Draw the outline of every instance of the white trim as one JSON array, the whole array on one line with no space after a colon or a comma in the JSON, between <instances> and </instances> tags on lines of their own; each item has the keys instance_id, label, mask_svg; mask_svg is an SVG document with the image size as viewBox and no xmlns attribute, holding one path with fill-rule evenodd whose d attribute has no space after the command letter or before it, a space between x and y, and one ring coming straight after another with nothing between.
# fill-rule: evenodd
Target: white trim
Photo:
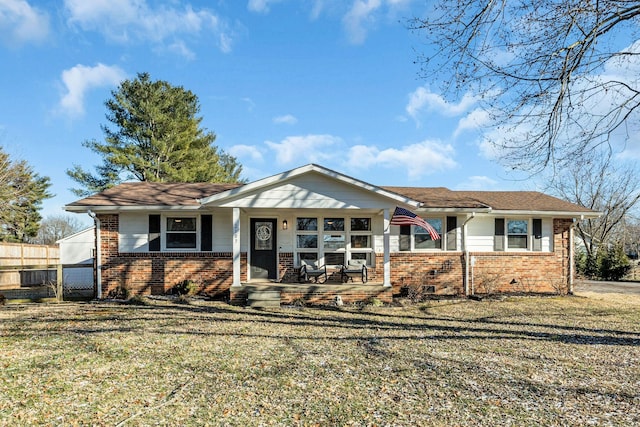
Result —
<instances>
[{"instance_id":1,"label":"white trim","mask_svg":"<svg viewBox=\"0 0 640 427\"><path fill-rule=\"evenodd\" d=\"M383 211L383 278L383 287L391 287L391 276L390 253L390 210L386 207Z\"/></svg>"},{"instance_id":2,"label":"white trim","mask_svg":"<svg viewBox=\"0 0 640 427\"><path fill-rule=\"evenodd\" d=\"M202 231L200 215L192 214L194 215L184 215L178 216L165 213L161 213L161 226L160 230L161 234L161 248L160 252L201 252L201 240L200 236ZM191 248L171 248L167 247L167 225L166 220L169 218L195 218L195 231L187 233L193 233L196 237L195 247Z\"/></svg>"},{"instance_id":3,"label":"white trim","mask_svg":"<svg viewBox=\"0 0 640 427\"><path fill-rule=\"evenodd\" d=\"M120 206L70 206L68 205L64 207L65 211L79 213L87 213L90 211L103 214L133 211L139 212L140 211L152 211L156 212L161 211L194 211L201 210L203 206L197 205L182 206L162 205L152 206L142 205Z\"/></svg>"},{"instance_id":4,"label":"white trim","mask_svg":"<svg viewBox=\"0 0 640 427\"><path fill-rule=\"evenodd\" d=\"M233 276L232 287L241 287L241 229L240 208L232 208L232 231L233 235L232 240L232 252Z\"/></svg>"},{"instance_id":5,"label":"white trim","mask_svg":"<svg viewBox=\"0 0 640 427\"><path fill-rule=\"evenodd\" d=\"M582 217L587 218L597 218L601 216L601 212L584 213L580 212L560 211L545 211L523 210L492 210L491 212L492 216L499 217L515 216L538 217L568 218L578 218Z\"/></svg>"},{"instance_id":6,"label":"white trim","mask_svg":"<svg viewBox=\"0 0 640 427\"><path fill-rule=\"evenodd\" d=\"M95 225L84 229L71 235L64 237L56 241L55 243L58 244L65 242L68 240L72 239L82 234L91 230L95 229Z\"/></svg>"}]
</instances>

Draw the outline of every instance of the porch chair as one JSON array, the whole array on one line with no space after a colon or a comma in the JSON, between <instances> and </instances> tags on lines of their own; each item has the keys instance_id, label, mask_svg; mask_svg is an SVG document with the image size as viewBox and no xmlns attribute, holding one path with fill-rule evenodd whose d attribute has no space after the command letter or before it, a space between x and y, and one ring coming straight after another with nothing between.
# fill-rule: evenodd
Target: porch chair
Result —
<instances>
[{"instance_id":1,"label":"porch chair","mask_svg":"<svg viewBox=\"0 0 640 427\"><path fill-rule=\"evenodd\" d=\"M324 283L327 279L327 272L326 265L318 266L314 263L306 260L301 260L301 267L299 273L298 279L300 283L304 283L309 282L313 279L314 283Z\"/></svg>"},{"instance_id":2,"label":"porch chair","mask_svg":"<svg viewBox=\"0 0 640 427\"><path fill-rule=\"evenodd\" d=\"M368 279L368 273L365 260L349 260L347 264L341 267L341 279L343 283L347 283L350 279L353 283L353 277L361 276L362 283L366 283Z\"/></svg>"}]
</instances>

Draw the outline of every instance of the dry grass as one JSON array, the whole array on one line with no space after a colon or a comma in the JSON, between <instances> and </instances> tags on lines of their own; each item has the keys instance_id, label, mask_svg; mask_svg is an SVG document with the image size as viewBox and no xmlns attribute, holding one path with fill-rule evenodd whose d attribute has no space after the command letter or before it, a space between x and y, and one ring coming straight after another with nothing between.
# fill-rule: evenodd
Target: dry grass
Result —
<instances>
[{"instance_id":1,"label":"dry grass","mask_svg":"<svg viewBox=\"0 0 640 427\"><path fill-rule=\"evenodd\" d=\"M373 426L454 425L636 425L640 423L640 298L586 295L581 297L508 299L504 301L433 302L410 307L294 308L258 311L198 300L187 305L158 300L143 306L110 304L10 305L0 308L0 425L369 425Z\"/></svg>"}]
</instances>

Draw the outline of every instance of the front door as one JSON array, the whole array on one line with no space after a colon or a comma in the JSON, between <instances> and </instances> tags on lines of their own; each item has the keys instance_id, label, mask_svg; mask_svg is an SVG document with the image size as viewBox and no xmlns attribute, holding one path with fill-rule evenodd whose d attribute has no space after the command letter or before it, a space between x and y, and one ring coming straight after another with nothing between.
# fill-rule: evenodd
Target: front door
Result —
<instances>
[{"instance_id":1,"label":"front door","mask_svg":"<svg viewBox=\"0 0 640 427\"><path fill-rule=\"evenodd\" d=\"M250 262L251 264L250 279L269 279L273 280L277 279L277 219L251 219L251 243Z\"/></svg>"}]
</instances>

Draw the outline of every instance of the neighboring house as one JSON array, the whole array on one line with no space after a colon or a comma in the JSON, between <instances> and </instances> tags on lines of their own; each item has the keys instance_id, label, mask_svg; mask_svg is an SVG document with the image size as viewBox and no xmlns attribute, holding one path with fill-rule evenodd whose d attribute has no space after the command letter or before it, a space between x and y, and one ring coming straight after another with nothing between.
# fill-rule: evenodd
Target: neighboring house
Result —
<instances>
[{"instance_id":1,"label":"neighboring house","mask_svg":"<svg viewBox=\"0 0 640 427\"><path fill-rule=\"evenodd\" d=\"M95 227L90 227L79 232L61 239L56 242L59 246L60 254L60 263L64 265L74 265L83 267L63 268L64 286L70 289L93 289L94 283L93 265L94 261L95 241Z\"/></svg>"},{"instance_id":2,"label":"neighboring house","mask_svg":"<svg viewBox=\"0 0 640 427\"><path fill-rule=\"evenodd\" d=\"M95 218L98 229L98 295L105 298L121 287L138 294L162 294L183 280L195 280L203 292L228 296L233 303L242 303L250 292L259 287L278 290L284 303L301 298L312 301L329 301L339 294L345 303L375 297L385 301L417 287L433 294L470 295L476 293L523 291L530 292L551 292L571 287L573 274L573 224L580 218L597 217L598 213L538 192L494 192L452 191L445 188L378 187L315 164L312 164L246 184L172 183L135 182L125 183L65 206L67 211L88 214ZM442 237L434 240L420 227L388 225L396 207L406 208L428 221ZM298 284L298 272L303 261L326 265L330 278L323 286L313 283ZM339 268L352 259L367 264L368 283L340 283Z\"/></svg>"}]
</instances>

